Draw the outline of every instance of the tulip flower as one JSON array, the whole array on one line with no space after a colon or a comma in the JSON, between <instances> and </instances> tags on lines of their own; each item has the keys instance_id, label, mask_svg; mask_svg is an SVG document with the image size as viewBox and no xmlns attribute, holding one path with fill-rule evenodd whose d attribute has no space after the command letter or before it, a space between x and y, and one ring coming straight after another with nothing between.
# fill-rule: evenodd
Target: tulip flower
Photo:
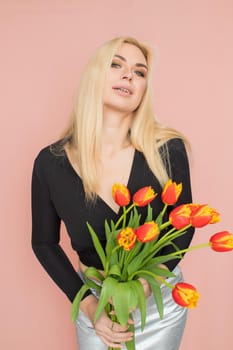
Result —
<instances>
[{"instance_id":1,"label":"tulip flower","mask_svg":"<svg viewBox=\"0 0 233 350\"><path fill-rule=\"evenodd\" d=\"M136 233L137 239L141 242L143 243L151 241L155 239L159 234L159 230L158 225L153 221L149 221L151 222L147 222L137 228Z\"/></svg>"},{"instance_id":2,"label":"tulip flower","mask_svg":"<svg viewBox=\"0 0 233 350\"><path fill-rule=\"evenodd\" d=\"M115 202L120 206L125 206L129 204L130 200L130 193L128 189L125 185L116 183L112 187L112 195Z\"/></svg>"},{"instance_id":3,"label":"tulip flower","mask_svg":"<svg viewBox=\"0 0 233 350\"><path fill-rule=\"evenodd\" d=\"M217 233L212 236L211 237L209 243L210 241L210 246L214 251L221 252L225 252L233 250L233 234L232 234L227 231L223 231Z\"/></svg>"},{"instance_id":4,"label":"tulip flower","mask_svg":"<svg viewBox=\"0 0 233 350\"><path fill-rule=\"evenodd\" d=\"M174 205L177 201L181 193L182 189L182 183L178 184L178 185L170 179L167 183L166 183L161 195L162 200L164 204L170 205Z\"/></svg>"},{"instance_id":5,"label":"tulip flower","mask_svg":"<svg viewBox=\"0 0 233 350\"><path fill-rule=\"evenodd\" d=\"M191 223L193 227L195 227L199 228L205 226L205 225L218 222L220 220L219 215L219 213L215 211L215 209L209 207L208 205L204 204L205 205L190 204L190 208L192 212L191 217Z\"/></svg>"},{"instance_id":6,"label":"tulip flower","mask_svg":"<svg viewBox=\"0 0 233 350\"><path fill-rule=\"evenodd\" d=\"M210 223L211 224L212 224L216 223L220 221L220 214L214 209L211 208L211 212L212 216Z\"/></svg>"},{"instance_id":7,"label":"tulip flower","mask_svg":"<svg viewBox=\"0 0 233 350\"><path fill-rule=\"evenodd\" d=\"M135 205L141 207L145 206L151 202L157 195L157 192L156 194L151 186L147 186L140 189L135 193L133 197L133 201Z\"/></svg>"},{"instance_id":8,"label":"tulip flower","mask_svg":"<svg viewBox=\"0 0 233 350\"><path fill-rule=\"evenodd\" d=\"M190 224L190 220L191 210L188 204L182 204L171 211L169 215L169 220L172 225L178 230L183 228Z\"/></svg>"},{"instance_id":9,"label":"tulip flower","mask_svg":"<svg viewBox=\"0 0 233 350\"><path fill-rule=\"evenodd\" d=\"M180 282L175 285L172 291L172 296L175 302L179 305L183 307L192 308L196 307L199 298L199 294L196 289L195 287L190 284L182 282Z\"/></svg>"},{"instance_id":10,"label":"tulip flower","mask_svg":"<svg viewBox=\"0 0 233 350\"><path fill-rule=\"evenodd\" d=\"M119 245L123 247L123 249L127 251L132 249L134 247L137 237L134 230L130 227L126 227L126 228L120 231L117 236L117 240Z\"/></svg>"}]
</instances>

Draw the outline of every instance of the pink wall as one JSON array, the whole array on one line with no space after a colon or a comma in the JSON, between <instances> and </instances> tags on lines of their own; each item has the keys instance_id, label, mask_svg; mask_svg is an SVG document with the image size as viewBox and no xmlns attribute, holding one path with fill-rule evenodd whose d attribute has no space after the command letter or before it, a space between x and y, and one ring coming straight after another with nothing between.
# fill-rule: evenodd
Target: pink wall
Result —
<instances>
[{"instance_id":1,"label":"pink wall","mask_svg":"<svg viewBox=\"0 0 233 350\"><path fill-rule=\"evenodd\" d=\"M191 141L193 151L192 174L194 198L196 202L207 202L222 213L222 222L197 232L194 243L207 241L210 234L226 228L232 231L232 185L232 114L233 48L232 44L233 30L233 2L229 0L194 1L134 0L123 1L95 0L14 0L0 0L0 39L1 53L0 57L1 135L1 194L1 235L2 243L0 271L1 280L0 333L0 348L6 350L24 349L45 350L76 350L75 332L70 321L70 303L47 276L36 260L30 248L30 183L32 162L40 148L56 139L65 124L71 108L73 94L84 64L97 45L117 35L128 34L150 42L157 48L159 58L155 75L155 107L160 120L183 131ZM189 312L189 319L182 345L180 350L212 349L231 349L233 345L232 336L233 310L233 278L232 269L233 255L229 253L220 255L206 249L186 256L182 264L187 281L196 285L201 293L199 307ZM64 233L63 243L75 264L67 238Z\"/></svg>"}]
</instances>

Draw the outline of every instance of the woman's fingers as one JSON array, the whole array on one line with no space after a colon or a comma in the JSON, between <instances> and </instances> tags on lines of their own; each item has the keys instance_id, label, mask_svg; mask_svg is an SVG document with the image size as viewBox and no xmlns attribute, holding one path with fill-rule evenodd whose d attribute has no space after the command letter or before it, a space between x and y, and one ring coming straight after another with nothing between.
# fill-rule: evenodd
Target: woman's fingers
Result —
<instances>
[{"instance_id":1,"label":"woman's fingers","mask_svg":"<svg viewBox=\"0 0 233 350\"><path fill-rule=\"evenodd\" d=\"M106 315L102 314L97 321L95 325L95 329L96 333L107 346L116 348L118 347L122 347L122 344L133 339L133 333L128 331L128 325L124 326L122 326L119 324L110 320ZM130 320L129 320L131 324L134 321Z\"/></svg>"},{"instance_id":2,"label":"woman's fingers","mask_svg":"<svg viewBox=\"0 0 233 350\"><path fill-rule=\"evenodd\" d=\"M118 343L114 343L106 340L104 337L100 336L99 337L106 346L119 349L119 348L123 348L123 344Z\"/></svg>"}]
</instances>

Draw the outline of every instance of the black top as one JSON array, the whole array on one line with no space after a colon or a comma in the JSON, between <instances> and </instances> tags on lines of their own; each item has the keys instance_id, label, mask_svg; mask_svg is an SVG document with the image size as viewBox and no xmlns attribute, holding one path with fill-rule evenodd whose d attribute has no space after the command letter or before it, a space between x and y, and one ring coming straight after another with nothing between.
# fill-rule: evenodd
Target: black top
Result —
<instances>
[{"instance_id":1,"label":"black top","mask_svg":"<svg viewBox=\"0 0 233 350\"><path fill-rule=\"evenodd\" d=\"M71 240L72 247L78 254L82 263L88 266L93 266L102 270L102 266L93 246L91 237L86 224L87 220L91 224L103 245L105 245L104 219L116 221L122 213L122 207L117 215L98 195L95 203L87 203L81 178L77 174L70 163L64 150L59 156L51 152L51 147L46 147L40 152L35 161L32 178L32 246L36 256L54 281L64 292L71 302L83 283L59 244L60 236L60 222L63 221ZM178 183L183 182L183 191L176 205L192 202L191 194L189 168L187 156L183 142L179 139L171 139L167 144L169 153L171 176L172 180ZM160 197L161 187L148 166L143 154L136 150L127 187L133 195L140 187L151 186L159 194L151 204L155 218L163 207ZM175 243L181 249L187 248L192 238L194 229L190 228L188 233L178 238ZM175 259L164 264L172 271L180 259ZM159 254L168 254L175 249L171 246L166 246ZM137 210L142 214L141 221L145 219L147 210L145 206Z\"/></svg>"}]
</instances>

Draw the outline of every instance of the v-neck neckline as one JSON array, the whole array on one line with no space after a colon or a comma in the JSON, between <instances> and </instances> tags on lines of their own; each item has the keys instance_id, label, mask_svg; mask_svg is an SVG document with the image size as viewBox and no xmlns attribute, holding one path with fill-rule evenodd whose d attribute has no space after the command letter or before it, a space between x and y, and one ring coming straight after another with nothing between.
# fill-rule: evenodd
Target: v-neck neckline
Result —
<instances>
[{"instance_id":1,"label":"v-neck neckline","mask_svg":"<svg viewBox=\"0 0 233 350\"><path fill-rule=\"evenodd\" d=\"M137 151L135 148L133 156L130 170L126 187L130 189L131 182L133 175L136 161L136 157ZM121 212L122 207L119 206L117 213L100 195L96 194L98 200L106 207L116 216L120 216L119 215ZM73 166L71 162L65 149L64 150L65 157L69 166L72 170L72 171L76 176L83 185L83 183L82 179L80 176Z\"/></svg>"}]
</instances>

